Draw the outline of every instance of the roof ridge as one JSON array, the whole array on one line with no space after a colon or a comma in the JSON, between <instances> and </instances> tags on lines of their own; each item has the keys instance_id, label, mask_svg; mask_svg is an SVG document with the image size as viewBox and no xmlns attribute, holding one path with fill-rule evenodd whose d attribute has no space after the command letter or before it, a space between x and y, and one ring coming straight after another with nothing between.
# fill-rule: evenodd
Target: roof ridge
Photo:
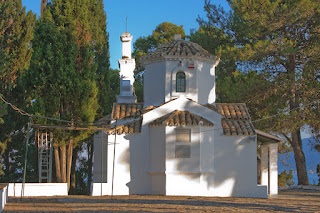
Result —
<instances>
[{"instance_id":1,"label":"roof ridge","mask_svg":"<svg viewBox=\"0 0 320 213\"><path fill-rule=\"evenodd\" d=\"M149 126L154 127L166 125L164 126L195 126L200 125L200 121L202 121L204 127L205 126L213 126L214 124L210 121L203 117L191 112L187 110L175 110L158 118L150 122Z\"/></svg>"},{"instance_id":2,"label":"roof ridge","mask_svg":"<svg viewBox=\"0 0 320 213\"><path fill-rule=\"evenodd\" d=\"M172 56L175 57L179 56L193 58L197 58L201 57L202 59L217 60L218 58L203 48L198 44L197 43L185 40L173 40L161 45L155 50L141 57L141 61L146 61L155 59L164 58Z\"/></svg>"}]
</instances>

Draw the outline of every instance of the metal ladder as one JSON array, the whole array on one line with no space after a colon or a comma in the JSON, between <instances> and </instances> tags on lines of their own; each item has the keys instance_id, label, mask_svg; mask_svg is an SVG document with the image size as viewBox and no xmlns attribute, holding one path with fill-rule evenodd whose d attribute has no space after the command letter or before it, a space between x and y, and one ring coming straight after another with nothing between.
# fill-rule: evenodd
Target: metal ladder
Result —
<instances>
[{"instance_id":1,"label":"metal ladder","mask_svg":"<svg viewBox=\"0 0 320 213\"><path fill-rule=\"evenodd\" d=\"M51 181L52 183L52 165L53 145L53 137L52 133L48 134L47 132L42 132L41 134L38 130L37 134L38 148L38 158L39 178L39 183L46 182L50 183Z\"/></svg>"}]
</instances>

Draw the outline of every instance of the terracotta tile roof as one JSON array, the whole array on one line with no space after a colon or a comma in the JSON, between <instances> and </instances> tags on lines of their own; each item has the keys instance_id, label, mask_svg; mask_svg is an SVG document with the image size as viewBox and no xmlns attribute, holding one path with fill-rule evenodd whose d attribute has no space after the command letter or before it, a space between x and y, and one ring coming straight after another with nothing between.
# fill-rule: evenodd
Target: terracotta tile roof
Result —
<instances>
[{"instance_id":1,"label":"terracotta tile roof","mask_svg":"<svg viewBox=\"0 0 320 213\"><path fill-rule=\"evenodd\" d=\"M219 113L225 117L227 119L233 119L238 120L236 119L243 120L250 120L250 117L247 109L245 104L241 103L216 103L216 106L209 104L205 105L209 108Z\"/></svg>"},{"instance_id":2,"label":"terracotta tile roof","mask_svg":"<svg viewBox=\"0 0 320 213\"><path fill-rule=\"evenodd\" d=\"M227 135L253 135L256 133L252 123L251 122L249 114L245 104L241 103L217 103L214 105L208 104L204 106L221 114L222 116L221 122L224 134ZM112 119L123 119L138 118L139 122L135 121L133 122L129 122L123 125L117 127L117 134L123 134L136 133L140 132L141 128L141 115L154 109L158 107L152 105L143 109L143 103L114 103L112 115ZM159 118L148 124L153 127L166 125L169 126L179 126L183 125L188 126L192 126L199 125L199 121L203 121L203 126L213 126L213 123L201 117L191 113L188 111L181 111L177 110ZM100 125L104 119L109 121L111 117L107 117L98 121ZM114 135L114 129L110 131ZM173 100L171 100L159 106L163 105Z\"/></svg>"},{"instance_id":3,"label":"terracotta tile roof","mask_svg":"<svg viewBox=\"0 0 320 213\"><path fill-rule=\"evenodd\" d=\"M189 112L190 111L182 111L176 110L159 118L150 123L149 126L153 127L162 126L195 126L199 125L200 121L202 121L202 126L213 126L213 123L204 118Z\"/></svg>"},{"instance_id":4,"label":"terracotta tile roof","mask_svg":"<svg viewBox=\"0 0 320 213\"><path fill-rule=\"evenodd\" d=\"M205 106L219 113L223 116L221 122L224 134L227 135L253 135L255 134L255 130L252 123L251 122L249 114L246 105L242 103L216 103L216 106L209 104Z\"/></svg>"},{"instance_id":5,"label":"terracotta tile roof","mask_svg":"<svg viewBox=\"0 0 320 213\"><path fill-rule=\"evenodd\" d=\"M95 122L94 123L95 126L109 125L110 124L111 116L112 115L108 115L104 117Z\"/></svg>"},{"instance_id":6,"label":"terracotta tile roof","mask_svg":"<svg viewBox=\"0 0 320 213\"><path fill-rule=\"evenodd\" d=\"M221 122L224 134L227 135L254 135L255 133L254 127L253 126L250 120L233 120L222 118Z\"/></svg>"},{"instance_id":7,"label":"terracotta tile roof","mask_svg":"<svg viewBox=\"0 0 320 213\"><path fill-rule=\"evenodd\" d=\"M113 106L112 115L112 119L116 120L123 119L136 118L141 116L141 114L145 113L155 108L157 108L156 107L152 105L145 108L143 108L143 103L114 103Z\"/></svg>"},{"instance_id":8,"label":"terracotta tile roof","mask_svg":"<svg viewBox=\"0 0 320 213\"><path fill-rule=\"evenodd\" d=\"M142 119L137 119L139 120L135 120L118 126L115 128L117 129L113 128L109 130L109 134L115 134L116 131L118 135L123 134L136 133L140 133L141 131L141 129Z\"/></svg>"},{"instance_id":9,"label":"terracotta tile roof","mask_svg":"<svg viewBox=\"0 0 320 213\"><path fill-rule=\"evenodd\" d=\"M141 58L142 61L145 61L159 59L167 57L179 57L183 56L191 58L201 58L208 59L212 61L218 60L219 59L205 50L199 45L195 43L189 41L181 40L175 40L164 44L160 46L154 51Z\"/></svg>"}]
</instances>

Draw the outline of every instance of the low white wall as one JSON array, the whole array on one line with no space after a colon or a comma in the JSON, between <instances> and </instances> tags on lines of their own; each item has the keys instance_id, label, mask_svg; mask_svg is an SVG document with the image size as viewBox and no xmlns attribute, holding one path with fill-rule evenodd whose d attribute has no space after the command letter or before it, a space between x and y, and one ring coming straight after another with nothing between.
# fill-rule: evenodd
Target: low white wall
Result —
<instances>
[{"instance_id":1,"label":"low white wall","mask_svg":"<svg viewBox=\"0 0 320 213\"><path fill-rule=\"evenodd\" d=\"M67 183L25 183L24 188L24 192L23 196L64 196L68 195L68 192ZM16 197L20 197L21 193L22 183L9 183L8 192L8 196Z\"/></svg>"},{"instance_id":2,"label":"low white wall","mask_svg":"<svg viewBox=\"0 0 320 213\"><path fill-rule=\"evenodd\" d=\"M6 186L1 189L0 190L0 199L1 201L0 212L2 212L8 200L8 184L0 184L0 185L4 185Z\"/></svg>"},{"instance_id":3,"label":"low white wall","mask_svg":"<svg viewBox=\"0 0 320 213\"><path fill-rule=\"evenodd\" d=\"M92 196L98 196L111 195L111 189L110 185L112 184L106 183L92 183L91 197Z\"/></svg>"}]
</instances>

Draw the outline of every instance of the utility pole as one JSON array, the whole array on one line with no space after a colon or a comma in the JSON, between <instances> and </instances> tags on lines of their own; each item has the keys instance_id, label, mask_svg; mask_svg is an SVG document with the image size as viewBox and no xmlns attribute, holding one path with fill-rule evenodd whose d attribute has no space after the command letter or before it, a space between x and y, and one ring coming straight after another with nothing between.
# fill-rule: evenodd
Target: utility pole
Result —
<instances>
[{"instance_id":1,"label":"utility pole","mask_svg":"<svg viewBox=\"0 0 320 213\"><path fill-rule=\"evenodd\" d=\"M47 0L41 0L41 19L43 17L43 13L46 6Z\"/></svg>"}]
</instances>

